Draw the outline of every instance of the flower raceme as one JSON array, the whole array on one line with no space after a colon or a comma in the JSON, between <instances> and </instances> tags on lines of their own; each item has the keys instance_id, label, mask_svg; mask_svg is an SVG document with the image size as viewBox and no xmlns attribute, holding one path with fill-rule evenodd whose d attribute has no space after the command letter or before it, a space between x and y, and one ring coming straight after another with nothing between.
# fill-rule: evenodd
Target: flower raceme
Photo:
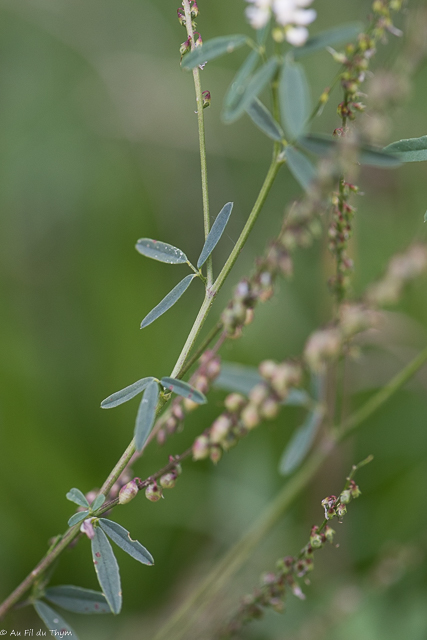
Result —
<instances>
[{"instance_id":1,"label":"flower raceme","mask_svg":"<svg viewBox=\"0 0 427 640\"><path fill-rule=\"evenodd\" d=\"M300 46L305 43L309 35L307 25L313 22L316 17L316 10L306 8L311 4L313 0L246 0L252 4L245 11L252 28L259 29L265 26L273 13L277 23L283 28L282 35L281 39L285 39L291 44L295 46Z\"/></svg>"}]
</instances>

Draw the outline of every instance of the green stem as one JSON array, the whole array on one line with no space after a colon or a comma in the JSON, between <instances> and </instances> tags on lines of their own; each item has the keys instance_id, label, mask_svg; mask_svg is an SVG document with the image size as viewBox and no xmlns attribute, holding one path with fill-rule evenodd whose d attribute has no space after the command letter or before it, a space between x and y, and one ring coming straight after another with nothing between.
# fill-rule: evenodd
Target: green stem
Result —
<instances>
[{"instance_id":1,"label":"green stem","mask_svg":"<svg viewBox=\"0 0 427 640\"><path fill-rule=\"evenodd\" d=\"M275 156L270 166L265 179L249 217L231 253L216 280L210 290L213 296L217 294L235 263L253 227L264 204L280 168L283 162L277 160L277 157Z\"/></svg>"},{"instance_id":2,"label":"green stem","mask_svg":"<svg viewBox=\"0 0 427 640\"><path fill-rule=\"evenodd\" d=\"M187 632L198 615L241 567L259 543L308 484L338 444L344 440L382 406L427 362L427 347L385 386L344 422L339 430L335 428L335 436L325 437L316 450L308 458L304 464L286 484L250 529L226 554L206 577L198 588L184 603L160 631L153 640L180 640Z\"/></svg>"},{"instance_id":3,"label":"green stem","mask_svg":"<svg viewBox=\"0 0 427 640\"><path fill-rule=\"evenodd\" d=\"M212 329L208 334L201 344L193 354L184 364L180 372L179 377L181 378L193 365L197 360L204 352L212 341L218 334L222 330L223 326L221 322L218 322Z\"/></svg>"},{"instance_id":4,"label":"green stem","mask_svg":"<svg viewBox=\"0 0 427 640\"><path fill-rule=\"evenodd\" d=\"M210 221L209 200L208 187L207 164L204 120L203 99L199 68L196 66L193 70L193 77L196 97L200 154L201 174L203 209L205 240L210 232ZM194 33L192 25L191 13L189 0L183 0L182 4L184 9L186 28L191 44L191 50L194 50L195 46ZM212 256L209 256L207 263L207 288L211 287L213 280L213 273Z\"/></svg>"}]
</instances>

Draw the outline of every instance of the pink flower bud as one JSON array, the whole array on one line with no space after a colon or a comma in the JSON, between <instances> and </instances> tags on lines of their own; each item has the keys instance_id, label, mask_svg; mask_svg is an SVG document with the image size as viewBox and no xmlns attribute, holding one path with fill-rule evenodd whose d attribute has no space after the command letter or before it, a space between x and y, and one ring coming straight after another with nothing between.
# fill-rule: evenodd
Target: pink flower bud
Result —
<instances>
[{"instance_id":1,"label":"pink flower bud","mask_svg":"<svg viewBox=\"0 0 427 640\"><path fill-rule=\"evenodd\" d=\"M145 490L145 495L148 500L155 502L159 500L163 497L162 489L158 486L156 482L155 482L148 485Z\"/></svg>"},{"instance_id":2,"label":"pink flower bud","mask_svg":"<svg viewBox=\"0 0 427 640\"><path fill-rule=\"evenodd\" d=\"M238 412L247 404L247 400L243 395L236 393L232 393L226 397L224 403L227 410L233 413Z\"/></svg>"},{"instance_id":3,"label":"pink flower bud","mask_svg":"<svg viewBox=\"0 0 427 640\"><path fill-rule=\"evenodd\" d=\"M209 431L210 442L214 444L221 444L227 437L232 426L232 422L228 415L222 414L215 420L211 427Z\"/></svg>"},{"instance_id":4,"label":"pink flower bud","mask_svg":"<svg viewBox=\"0 0 427 640\"><path fill-rule=\"evenodd\" d=\"M197 438L193 444L192 450L193 454L193 460L199 460L207 458L209 455L210 443L209 439L206 435L202 435Z\"/></svg>"},{"instance_id":5,"label":"pink flower bud","mask_svg":"<svg viewBox=\"0 0 427 640\"><path fill-rule=\"evenodd\" d=\"M213 463L216 464L219 462L222 456L222 450L220 446L218 445L213 445L210 450L210 458Z\"/></svg>"},{"instance_id":6,"label":"pink flower bud","mask_svg":"<svg viewBox=\"0 0 427 640\"><path fill-rule=\"evenodd\" d=\"M121 488L119 492L119 504L126 504L129 502L138 494L139 490L137 482L133 479Z\"/></svg>"},{"instance_id":7,"label":"pink flower bud","mask_svg":"<svg viewBox=\"0 0 427 640\"><path fill-rule=\"evenodd\" d=\"M162 488L166 489L170 489L174 487L176 483L176 474L173 472L168 472L160 477L160 481L159 481Z\"/></svg>"},{"instance_id":8,"label":"pink flower bud","mask_svg":"<svg viewBox=\"0 0 427 640\"><path fill-rule=\"evenodd\" d=\"M241 414L241 419L244 426L249 430L251 430L257 426L260 422L260 417L258 412L258 408L254 404L250 403L243 410Z\"/></svg>"}]
</instances>

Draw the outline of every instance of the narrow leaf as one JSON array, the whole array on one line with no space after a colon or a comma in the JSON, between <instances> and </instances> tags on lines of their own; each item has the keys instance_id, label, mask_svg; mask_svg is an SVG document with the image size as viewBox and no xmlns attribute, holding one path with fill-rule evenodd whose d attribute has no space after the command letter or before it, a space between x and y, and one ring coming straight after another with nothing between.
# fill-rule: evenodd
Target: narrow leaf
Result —
<instances>
[{"instance_id":1,"label":"narrow leaf","mask_svg":"<svg viewBox=\"0 0 427 640\"><path fill-rule=\"evenodd\" d=\"M365 145L359 146L359 160L361 164L383 168L393 168L399 166L402 162L396 157L383 150ZM337 148L338 140L326 135L318 134L309 134L298 139L298 143L304 148L320 156L326 155ZM338 144L345 144L345 140L340 139Z\"/></svg>"},{"instance_id":2,"label":"narrow leaf","mask_svg":"<svg viewBox=\"0 0 427 640\"><path fill-rule=\"evenodd\" d=\"M271 114L263 104L256 98L246 109L246 111L256 126L269 137L274 140L280 142L284 137L284 133L280 125L276 122Z\"/></svg>"},{"instance_id":3,"label":"narrow leaf","mask_svg":"<svg viewBox=\"0 0 427 640\"><path fill-rule=\"evenodd\" d=\"M302 187L304 190L308 191L316 176L316 169L309 159L299 151L293 147L288 145L285 150L285 155L289 169L293 176Z\"/></svg>"},{"instance_id":4,"label":"narrow leaf","mask_svg":"<svg viewBox=\"0 0 427 640\"><path fill-rule=\"evenodd\" d=\"M288 475L294 471L300 464L303 460L308 452L311 446L315 436L324 416L324 412L323 408L318 406L313 411L309 413L306 419L302 425L296 429L282 456L279 466L279 472L283 475Z\"/></svg>"},{"instance_id":5,"label":"narrow leaf","mask_svg":"<svg viewBox=\"0 0 427 640\"><path fill-rule=\"evenodd\" d=\"M98 580L104 595L112 612L117 615L120 612L122 603L122 598L119 568L111 546L105 534L99 527L95 527L94 531L95 535L91 542L93 560Z\"/></svg>"},{"instance_id":6,"label":"narrow leaf","mask_svg":"<svg viewBox=\"0 0 427 640\"><path fill-rule=\"evenodd\" d=\"M152 377L146 377L111 395L105 399L101 403L101 408L108 409L113 408L126 402L134 397L143 391L154 378Z\"/></svg>"},{"instance_id":7,"label":"narrow leaf","mask_svg":"<svg viewBox=\"0 0 427 640\"><path fill-rule=\"evenodd\" d=\"M160 382L164 387L173 392L185 398L189 399L198 404L205 404L207 400L206 396L200 391L196 389L189 384L180 380L169 377L163 377Z\"/></svg>"},{"instance_id":8,"label":"narrow leaf","mask_svg":"<svg viewBox=\"0 0 427 640\"><path fill-rule=\"evenodd\" d=\"M209 257L219 241L224 231L230 217L234 203L228 202L221 210L216 218L208 235L197 263L197 267L200 269Z\"/></svg>"},{"instance_id":9,"label":"narrow leaf","mask_svg":"<svg viewBox=\"0 0 427 640\"><path fill-rule=\"evenodd\" d=\"M70 501L75 503L83 507L89 507L89 503L85 496L80 490L76 488L72 488L66 495L66 498Z\"/></svg>"},{"instance_id":10,"label":"narrow leaf","mask_svg":"<svg viewBox=\"0 0 427 640\"><path fill-rule=\"evenodd\" d=\"M37 613L44 623L52 636L71 638L73 640L78 640L78 637L72 628L68 624L56 611L40 600L36 600L34 603L34 607Z\"/></svg>"},{"instance_id":11,"label":"narrow leaf","mask_svg":"<svg viewBox=\"0 0 427 640\"><path fill-rule=\"evenodd\" d=\"M258 63L259 59L259 55L258 51L252 51L247 58L237 73L225 96L223 106L223 116L226 122L227 120L227 115L229 111L233 110L241 99L245 91L251 75Z\"/></svg>"},{"instance_id":12,"label":"narrow leaf","mask_svg":"<svg viewBox=\"0 0 427 640\"><path fill-rule=\"evenodd\" d=\"M263 377L259 374L258 369L255 367L229 362L222 362L220 373L212 385L216 388L231 392L236 392L248 396L254 386L265 381ZM287 398L283 401L283 405L294 406L305 406L310 402L310 398L305 390L291 389Z\"/></svg>"},{"instance_id":13,"label":"narrow leaf","mask_svg":"<svg viewBox=\"0 0 427 640\"><path fill-rule=\"evenodd\" d=\"M427 210L426 213L424 215L424 223L426 223L427 221Z\"/></svg>"},{"instance_id":14,"label":"narrow leaf","mask_svg":"<svg viewBox=\"0 0 427 640\"><path fill-rule=\"evenodd\" d=\"M184 293L190 285L193 279L198 276L191 274L187 276L171 290L155 308L145 317L141 323L141 328L144 328L148 326L172 307Z\"/></svg>"},{"instance_id":15,"label":"narrow leaf","mask_svg":"<svg viewBox=\"0 0 427 640\"><path fill-rule=\"evenodd\" d=\"M68 526L71 527L81 522L89 516L89 511L83 511L77 513L70 517L68 521Z\"/></svg>"},{"instance_id":16,"label":"narrow leaf","mask_svg":"<svg viewBox=\"0 0 427 640\"><path fill-rule=\"evenodd\" d=\"M285 61L279 87L279 93L282 121L289 136L292 140L298 137L304 132L307 121L310 115L310 98L308 84L304 69L301 65L293 62L287 57Z\"/></svg>"},{"instance_id":17,"label":"narrow leaf","mask_svg":"<svg viewBox=\"0 0 427 640\"><path fill-rule=\"evenodd\" d=\"M153 380L149 385L145 391L138 410L134 433L136 451L141 451L149 435L154 424L159 393L159 387L157 381Z\"/></svg>"},{"instance_id":18,"label":"narrow leaf","mask_svg":"<svg viewBox=\"0 0 427 640\"><path fill-rule=\"evenodd\" d=\"M246 109L271 81L278 67L278 62L276 58L272 58L266 63L256 72L248 83L240 99L233 108L223 112L223 118L224 122L229 123L236 121L244 112Z\"/></svg>"},{"instance_id":19,"label":"narrow leaf","mask_svg":"<svg viewBox=\"0 0 427 640\"><path fill-rule=\"evenodd\" d=\"M341 25L322 32L308 39L305 45L301 47L295 48L292 52L294 59L297 59L328 47L342 43L346 43L357 38L359 34L363 32L364 28L363 23L355 22Z\"/></svg>"},{"instance_id":20,"label":"narrow leaf","mask_svg":"<svg viewBox=\"0 0 427 640\"><path fill-rule=\"evenodd\" d=\"M418 138L404 139L390 144L384 148L385 152L394 154L403 163L412 162L427 161L427 135Z\"/></svg>"},{"instance_id":21,"label":"narrow leaf","mask_svg":"<svg viewBox=\"0 0 427 640\"><path fill-rule=\"evenodd\" d=\"M147 238L142 238L137 241L135 248L140 254L158 261L170 264L179 264L188 262L187 256L179 249L167 243Z\"/></svg>"},{"instance_id":22,"label":"narrow leaf","mask_svg":"<svg viewBox=\"0 0 427 640\"><path fill-rule=\"evenodd\" d=\"M117 544L124 551L138 561L146 565L154 565L154 559L145 547L137 541L131 539L130 534L127 530L117 523L108 519L100 518L99 523L104 532L109 536L111 540Z\"/></svg>"},{"instance_id":23,"label":"narrow leaf","mask_svg":"<svg viewBox=\"0 0 427 640\"><path fill-rule=\"evenodd\" d=\"M110 613L110 609L104 595L100 592L89 589L68 585L63 585L55 587L50 587L46 589L44 597L51 602L69 611L84 614L99 614Z\"/></svg>"},{"instance_id":24,"label":"narrow leaf","mask_svg":"<svg viewBox=\"0 0 427 640\"><path fill-rule=\"evenodd\" d=\"M229 36L222 36L204 42L202 46L196 47L195 49L184 56L181 66L185 69L190 69L228 53L230 53L247 43L248 39L246 35L231 35Z\"/></svg>"},{"instance_id":25,"label":"narrow leaf","mask_svg":"<svg viewBox=\"0 0 427 640\"><path fill-rule=\"evenodd\" d=\"M105 501L106 500L106 496L102 494L99 494L95 499L91 506L91 510L94 511L95 511L101 507Z\"/></svg>"}]
</instances>

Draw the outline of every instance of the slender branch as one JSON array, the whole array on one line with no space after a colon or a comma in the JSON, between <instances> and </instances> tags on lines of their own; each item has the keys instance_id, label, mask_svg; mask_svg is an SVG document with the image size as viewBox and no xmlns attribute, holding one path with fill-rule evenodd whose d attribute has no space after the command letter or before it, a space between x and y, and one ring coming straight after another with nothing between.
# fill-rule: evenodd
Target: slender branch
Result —
<instances>
[{"instance_id":1,"label":"slender branch","mask_svg":"<svg viewBox=\"0 0 427 640\"><path fill-rule=\"evenodd\" d=\"M211 330L198 348L188 360L184 364L180 372L179 377L181 378L189 370L218 334L222 330L223 326L221 322L219 322Z\"/></svg>"},{"instance_id":2,"label":"slender branch","mask_svg":"<svg viewBox=\"0 0 427 640\"><path fill-rule=\"evenodd\" d=\"M222 286L238 257L255 223L264 204L280 168L283 162L278 160L275 155L270 166L266 177L257 198L252 210L244 227L231 253L211 289L212 295L216 295Z\"/></svg>"},{"instance_id":3,"label":"slender branch","mask_svg":"<svg viewBox=\"0 0 427 640\"><path fill-rule=\"evenodd\" d=\"M391 396L404 386L407 381L427 362L427 347L394 377L390 382L344 422L340 430L335 429L335 436L326 436L315 451L309 456L305 463L286 484L255 523L215 566L197 589L183 604L168 622L160 630L153 640L180 640L187 632L198 615L241 567L259 543L311 480L338 444L358 428L375 412L388 401Z\"/></svg>"},{"instance_id":4,"label":"slender branch","mask_svg":"<svg viewBox=\"0 0 427 640\"><path fill-rule=\"evenodd\" d=\"M205 240L209 233L210 227L209 197L208 190L207 164L204 121L203 98L201 85L199 68L196 66L193 70L193 77L196 97L200 156L202 189L204 228ZM195 47L194 30L193 32L190 4L189 0L183 0L182 4L184 9L187 34L190 39L191 47L193 51ZM211 287L213 280L213 273L212 256L209 256L207 263L207 287Z\"/></svg>"}]
</instances>

